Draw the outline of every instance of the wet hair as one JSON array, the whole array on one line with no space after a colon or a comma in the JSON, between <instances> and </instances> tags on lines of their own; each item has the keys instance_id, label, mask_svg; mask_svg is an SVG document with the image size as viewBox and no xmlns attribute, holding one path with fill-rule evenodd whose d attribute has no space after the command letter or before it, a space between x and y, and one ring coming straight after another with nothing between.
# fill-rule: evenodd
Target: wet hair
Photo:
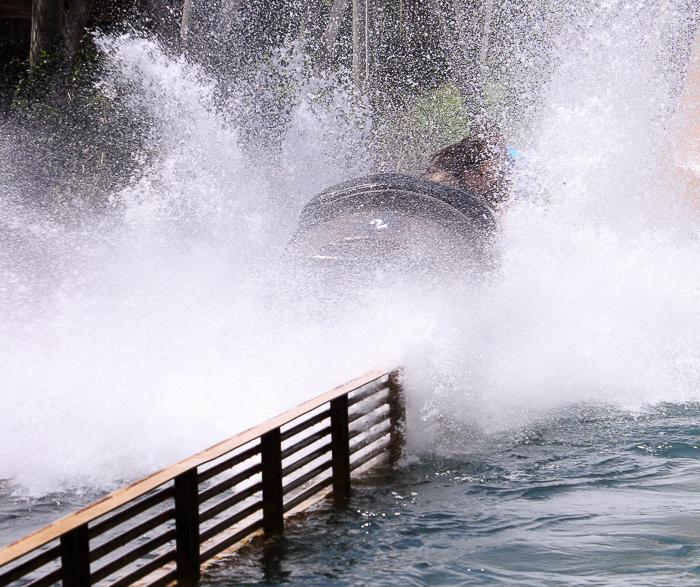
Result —
<instances>
[{"instance_id":1,"label":"wet hair","mask_svg":"<svg viewBox=\"0 0 700 587\"><path fill-rule=\"evenodd\" d=\"M430 167L435 167L451 173L459 173L469 167L475 166L490 160L505 158L506 151L504 142L499 133L492 131L490 132L482 128L460 141L444 148L431 156Z\"/></svg>"},{"instance_id":2,"label":"wet hair","mask_svg":"<svg viewBox=\"0 0 700 587\"><path fill-rule=\"evenodd\" d=\"M495 205L507 199L509 190L504 168L507 156L505 143L498 129L492 124L482 123L471 131L469 136L458 142L444 148L432 155L427 169L423 176L434 176L442 175L443 179L438 179L464 189L463 174L485 162L494 161L499 164L495 184L484 197L490 204Z\"/></svg>"}]
</instances>

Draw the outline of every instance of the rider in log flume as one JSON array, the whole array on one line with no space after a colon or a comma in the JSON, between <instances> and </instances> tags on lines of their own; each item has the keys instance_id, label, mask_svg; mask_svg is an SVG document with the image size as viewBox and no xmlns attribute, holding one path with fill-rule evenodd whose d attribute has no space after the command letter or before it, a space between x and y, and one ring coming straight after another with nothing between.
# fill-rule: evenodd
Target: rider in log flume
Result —
<instances>
[{"instance_id":1,"label":"rider in log flume","mask_svg":"<svg viewBox=\"0 0 700 587\"><path fill-rule=\"evenodd\" d=\"M508 161L508 151L501 135L493 125L483 124L466 138L435 153L431 158L429 168L419 177L453 186L480 199L494 209L508 199L509 189L507 173Z\"/></svg>"},{"instance_id":2,"label":"rider in log flume","mask_svg":"<svg viewBox=\"0 0 700 587\"><path fill-rule=\"evenodd\" d=\"M428 168L418 177L395 173L378 174L356 179L331 187L312 199L302 211L298 229L290 244L290 251L306 259L332 266L376 265L418 269L430 268L469 269L478 272L491 264L493 239L499 227L494 211L508 199L510 191L508 172L512 159L499 132L493 124L483 123L470 130L468 137L435 153L431 158Z\"/></svg>"}]
</instances>

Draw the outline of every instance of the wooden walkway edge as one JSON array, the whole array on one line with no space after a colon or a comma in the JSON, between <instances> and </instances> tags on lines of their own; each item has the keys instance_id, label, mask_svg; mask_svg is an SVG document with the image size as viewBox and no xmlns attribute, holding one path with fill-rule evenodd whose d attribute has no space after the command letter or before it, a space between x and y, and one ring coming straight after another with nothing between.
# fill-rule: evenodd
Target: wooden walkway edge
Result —
<instances>
[{"instance_id":1,"label":"wooden walkway edge","mask_svg":"<svg viewBox=\"0 0 700 587\"><path fill-rule=\"evenodd\" d=\"M398 370L375 370L320 395L194 455L120 489L0 549L0 586L49 587L61 581L63 587L89 587L96 585L123 587L135 584L162 587L174 581L181 585L191 585L198 580L201 565L262 530L266 535L282 531L285 518L332 491L340 502L349 496L351 472L383 456L393 463L400 458L405 436L405 408Z\"/></svg>"}]
</instances>

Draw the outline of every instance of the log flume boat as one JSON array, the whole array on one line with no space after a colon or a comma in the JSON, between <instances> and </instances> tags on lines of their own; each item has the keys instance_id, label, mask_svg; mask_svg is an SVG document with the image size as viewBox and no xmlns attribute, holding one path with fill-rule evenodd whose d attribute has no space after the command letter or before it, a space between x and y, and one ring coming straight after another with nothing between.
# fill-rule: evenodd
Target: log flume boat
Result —
<instances>
[{"instance_id":1,"label":"log flume boat","mask_svg":"<svg viewBox=\"0 0 700 587\"><path fill-rule=\"evenodd\" d=\"M383 265L404 268L446 268L461 267L482 268L490 264L492 257L492 243L498 227L493 211L479 196L448 185L403 174L389 173L358 178L333 186L314 197L303 209L297 230L290 242L289 251L298 257L314 264L347 268Z\"/></svg>"}]
</instances>

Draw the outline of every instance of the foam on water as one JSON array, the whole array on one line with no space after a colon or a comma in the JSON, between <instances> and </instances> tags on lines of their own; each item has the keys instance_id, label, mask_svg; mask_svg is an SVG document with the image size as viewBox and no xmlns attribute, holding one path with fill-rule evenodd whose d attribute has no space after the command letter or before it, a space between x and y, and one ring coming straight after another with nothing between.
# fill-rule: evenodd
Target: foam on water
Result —
<instances>
[{"instance_id":1,"label":"foam on water","mask_svg":"<svg viewBox=\"0 0 700 587\"><path fill-rule=\"evenodd\" d=\"M372 170L371 125L367 107L353 92L326 80L299 80L299 96L278 150L245 150L238 120L216 101L216 84L186 59L169 57L154 41L129 37L99 39L109 67L100 91L116 97L125 83L153 122L144 130L156 155L143 174L113 193L106 213L73 223L51 219L21 202L15 184L5 183L2 207L6 237L1 238L0 429L0 478L33 495L79 487L106 488L168 464L350 378L378 366L405 364L411 411L411 440L417 445L443 438L440 430L468 425L489 430L520 426L568 403L601 402L637 409L652 402L700 400L700 316L697 217L688 217L681 190L665 177L665 135L675 91L672 83L658 79L665 42L651 34L680 16L672 10L639 5L629 17L624 4L597 5L600 25L567 29L553 58L558 67L542 98L543 108L525 141L528 163L547 192L518 200L505 210L498 271L484 283L375 275L372 281L326 289L288 264L284 249L304 202L322 188ZM9 126L3 144L11 145Z\"/></svg>"}]
</instances>

